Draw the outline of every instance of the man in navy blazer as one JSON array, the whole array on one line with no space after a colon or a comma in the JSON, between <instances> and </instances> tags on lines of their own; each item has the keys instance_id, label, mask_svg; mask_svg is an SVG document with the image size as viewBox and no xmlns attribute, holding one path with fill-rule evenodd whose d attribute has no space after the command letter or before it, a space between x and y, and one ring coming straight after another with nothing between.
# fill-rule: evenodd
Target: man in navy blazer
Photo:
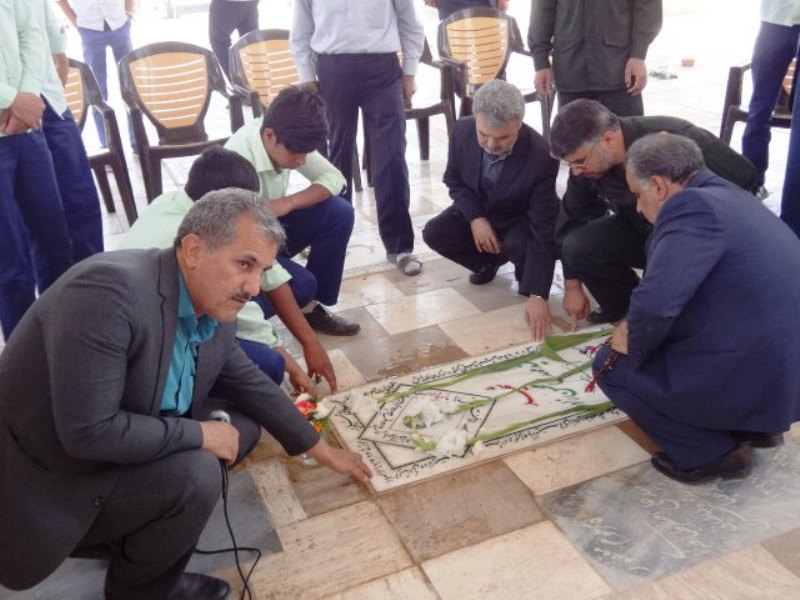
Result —
<instances>
[{"instance_id":1,"label":"man in navy blazer","mask_svg":"<svg viewBox=\"0 0 800 600\"><path fill-rule=\"evenodd\" d=\"M800 417L800 321L797 316L800 294L800 242L786 225L747 192L706 169L698 146L687 138L671 134L653 134L640 139L628 150L626 179L637 200L637 210L655 225L644 277L632 296L627 320L618 326L611 338L611 347L603 347L594 361L599 385L606 395L651 437L663 451L652 456L652 466L669 477L686 482L700 482L718 477L735 478L749 473L751 447L773 447L783 442L782 434Z\"/></svg>"},{"instance_id":2,"label":"man in navy blazer","mask_svg":"<svg viewBox=\"0 0 800 600\"><path fill-rule=\"evenodd\" d=\"M519 89L504 81L494 80L480 87L474 98L474 116L459 119L451 136L447 166L443 178L454 204L427 223L423 232L424 241L437 253L473 271L469 281L477 286L492 281L501 265L509 261L514 264L520 294L529 297L523 310L534 340L541 340L552 327L547 300L552 282L555 258L554 230L560 202L554 188L559 164L549 154L549 147L544 138L523 122L525 103Z\"/></svg>"},{"instance_id":3,"label":"man in navy blazer","mask_svg":"<svg viewBox=\"0 0 800 600\"><path fill-rule=\"evenodd\" d=\"M206 575L182 573L221 493L220 460L229 463L240 460L257 442L263 426L292 454L309 453L323 464L366 481L370 473L357 454L331 447L311 427L276 384L250 361L235 341L235 316L247 300L258 292L262 272L272 265L285 234L273 214L251 192L229 188L209 193L192 206L180 226L174 247L162 250L125 250L94 255L70 269L28 309L0 357L0 524L0 584L15 590L31 587L49 575L68 555L110 558L104 597L110 600L168 599L205 600L226 598L229 584ZM210 420L212 408L225 408L231 424Z\"/></svg>"}]
</instances>

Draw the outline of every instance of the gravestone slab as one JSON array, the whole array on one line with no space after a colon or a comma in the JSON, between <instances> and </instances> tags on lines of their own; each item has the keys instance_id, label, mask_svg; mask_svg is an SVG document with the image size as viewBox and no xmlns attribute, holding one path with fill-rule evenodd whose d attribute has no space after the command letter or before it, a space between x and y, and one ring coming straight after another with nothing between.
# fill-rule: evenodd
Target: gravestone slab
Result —
<instances>
[{"instance_id":1,"label":"gravestone slab","mask_svg":"<svg viewBox=\"0 0 800 600\"><path fill-rule=\"evenodd\" d=\"M800 525L800 446L789 442L781 448L753 451L754 469L749 478L696 485L688 485L673 481L656 472L650 464L638 465L540 497L540 505L565 534L592 562L599 573L617 590L624 590L671 574L709 559L724 555L796 528Z\"/></svg>"}]
</instances>

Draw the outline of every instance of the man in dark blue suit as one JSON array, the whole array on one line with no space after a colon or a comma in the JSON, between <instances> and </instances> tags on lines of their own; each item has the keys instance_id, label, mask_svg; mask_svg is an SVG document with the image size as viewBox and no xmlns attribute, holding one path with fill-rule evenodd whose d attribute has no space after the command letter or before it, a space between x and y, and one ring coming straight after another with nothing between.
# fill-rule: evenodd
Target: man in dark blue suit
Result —
<instances>
[{"instance_id":1,"label":"man in dark blue suit","mask_svg":"<svg viewBox=\"0 0 800 600\"><path fill-rule=\"evenodd\" d=\"M800 416L800 321L796 318L800 295L800 243L787 226L742 189L707 170L698 146L687 138L670 134L653 134L640 139L629 148L626 175L629 186L637 198L637 210L655 225L645 275L632 296L627 320L617 327L608 346L599 351L595 363L599 385L606 395L655 441L663 451L652 456L653 467L671 478L692 483L721 477L732 478L746 476L750 466L750 447L771 447L782 443L782 435Z\"/></svg>"}]
</instances>

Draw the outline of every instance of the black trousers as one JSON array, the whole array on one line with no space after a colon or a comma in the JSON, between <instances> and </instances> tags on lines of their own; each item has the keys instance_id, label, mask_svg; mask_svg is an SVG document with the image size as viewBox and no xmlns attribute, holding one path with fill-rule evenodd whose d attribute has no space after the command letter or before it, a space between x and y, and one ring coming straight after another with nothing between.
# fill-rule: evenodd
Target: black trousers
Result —
<instances>
[{"instance_id":1,"label":"black trousers","mask_svg":"<svg viewBox=\"0 0 800 600\"><path fill-rule=\"evenodd\" d=\"M628 116L643 116L644 114L642 95L632 96L625 89L609 91L558 92L559 109L575 99L584 98L594 100L604 105L612 112L621 117Z\"/></svg>"},{"instance_id":2,"label":"black trousers","mask_svg":"<svg viewBox=\"0 0 800 600\"><path fill-rule=\"evenodd\" d=\"M210 44L226 76L230 79L230 72L228 52L231 42L231 35L236 29L240 37L259 28L258 0L239 1L219 0L212 0L209 10L209 36Z\"/></svg>"},{"instance_id":3,"label":"black trousers","mask_svg":"<svg viewBox=\"0 0 800 600\"><path fill-rule=\"evenodd\" d=\"M320 92L327 106L330 134L330 160L347 179L347 190L342 196L351 202L352 164L355 149L359 109L363 115L365 131L372 152L373 182L380 236L387 252L394 253L413 251L414 235L409 209L410 196L408 170L405 158L406 138L406 124L402 85L402 72L396 53L382 54L350 54L318 55L316 65Z\"/></svg>"},{"instance_id":4,"label":"black trousers","mask_svg":"<svg viewBox=\"0 0 800 600\"><path fill-rule=\"evenodd\" d=\"M561 245L561 259L568 271L576 278L582 281L603 310L608 312L627 311L632 291L638 285L639 279L633 268L644 269L646 260L646 249L649 243L649 236L643 232L639 231L628 221L615 216L607 216L577 227L566 234Z\"/></svg>"},{"instance_id":5,"label":"black trousers","mask_svg":"<svg viewBox=\"0 0 800 600\"><path fill-rule=\"evenodd\" d=\"M477 250L469 223L455 207L451 206L429 221L423 231L423 239L428 246L442 256L474 272L485 266L499 266L509 261L515 265L515 275L518 282L523 272L526 254L528 230L527 219L522 219L510 226L503 229L495 227L495 231L501 243L502 252L497 255Z\"/></svg>"}]
</instances>

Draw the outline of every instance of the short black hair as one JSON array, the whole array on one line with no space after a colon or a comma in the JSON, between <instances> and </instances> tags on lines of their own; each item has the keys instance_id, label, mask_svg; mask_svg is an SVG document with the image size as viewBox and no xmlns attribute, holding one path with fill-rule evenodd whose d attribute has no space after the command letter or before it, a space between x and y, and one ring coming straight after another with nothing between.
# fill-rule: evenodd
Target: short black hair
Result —
<instances>
[{"instance_id":1,"label":"short black hair","mask_svg":"<svg viewBox=\"0 0 800 600\"><path fill-rule=\"evenodd\" d=\"M312 152L324 146L326 142L328 133L328 125L325 105L319 94L305 88L294 86L289 86L280 91L266 110L260 129L262 136L266 128L272 129L275 133L277 141L282 144L292 153L305 154Z\"/></svg>"},{"instance_id":2,"label":"short black hair","mask_svg":"<svg viewBox=\"0 0 800 600\"><path fill-rule=\"evenodd\" d=\"M226 149L220 146L213 146L208 148L195 160L190 169L184 191L195 202L209 192L226 188L239 188L257 193L260 189L260 183L256 170L248 160L235 152Z\"/></svg>"},{"instance_id":3,"label":"short black hair","mask_svg":"<svg viewBox=\"0 0 800 600\"><path fill-rule=\"evenodd\" d=\"M563 106L558 112L552 125L549 139L551 155L555 158L562 159L585 144L593 143L608 131L617 131L620 127L619 118L607 108L597 101L585 99L577 99Z\"/></svg>"}]
</instances>

